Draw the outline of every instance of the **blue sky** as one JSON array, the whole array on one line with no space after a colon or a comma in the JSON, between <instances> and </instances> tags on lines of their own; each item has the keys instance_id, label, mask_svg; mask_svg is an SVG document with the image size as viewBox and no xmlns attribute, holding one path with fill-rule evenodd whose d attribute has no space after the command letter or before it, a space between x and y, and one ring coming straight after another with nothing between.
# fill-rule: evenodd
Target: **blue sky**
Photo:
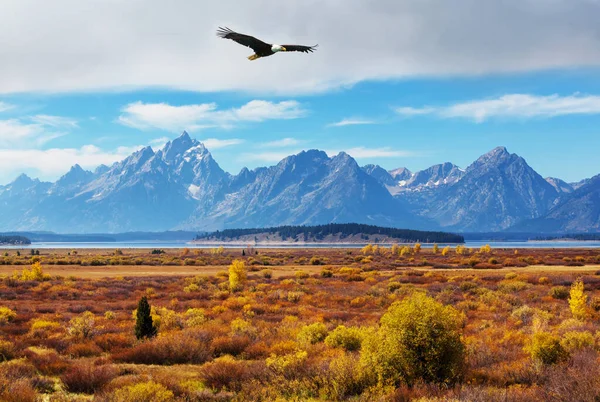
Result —
<instances>
[{"instance_id":1,"label":"blue sky","mask_svg":"<svg viewBox=\"0 0 600 402\"><path fill-rule=\"evenodd\" d=\"M226 170L236 174L241 168L275 164L286 155L310 148L322 149L331 154L346 150L362 164L374 163L390 169L404 166L414 171L448 160L464 168L482 154L500 145L524 157L540 174L575 181L600 173L600 50L600 33L590 12L600 10L598 2L588 0L558 1L542 8L537 0L491 5L461 0L444 14L435 7L427 8L417 1L383 2L373 8L365 1L346 8L340 17L336 1L323 1L323 15L305 24L296 23L294 16L312 11L298 2L270 4L281 20L267 24L251 9L228 13L225 3L202 23L185 23L199 3L181 0L180 10L162 9L159 1L142 23L136 18L136 2L98 2L95 30L82 25L79 16L90 12L74 0L58 0L74 12L56 16L55 24L47 24L36 9L44 6L32 0L9 3L11 18L0 16L0 34L9 40L0 43L0 49L9 63L0 67L0 184L7 184L22 171L45 180L55 180L76 162L89 169L121 159L141 146L150 145L157 149L185 129L192 137L205 141L218 163ZM252 50L214 36L214 28L222 22L245 32L280 37L284 43L320 44L315 54L281 54L252 62L245 60ZM391 30L404 29L399 39L362 43L368 30L381 26ZM19 27L19 21L40 19L33 32ZM481 25L481 16L496 15L498 24ZM343 17L353 21L360 18L365 27L344 24ZM346 30L339 34L328 26L333 20ZM398 29L397 18L408 22Z\"/></svg>"}]
</instances>

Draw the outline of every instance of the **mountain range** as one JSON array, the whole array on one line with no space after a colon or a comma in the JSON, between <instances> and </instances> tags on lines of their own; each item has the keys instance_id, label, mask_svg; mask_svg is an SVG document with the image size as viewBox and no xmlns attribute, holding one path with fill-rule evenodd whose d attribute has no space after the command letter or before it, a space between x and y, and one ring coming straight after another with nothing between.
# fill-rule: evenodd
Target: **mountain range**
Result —
<instances>
[{"instance_id":1,"label":"mountain range","mask_svg":"<svg viewBox=\"0 0 600 402\"><path fill-rule=\"evenodd\" d=\"M342 152L332 157L320 150L308 150L286 157L275 166L243 169L235 176L222 170L205 146L185 133L155 152L151 147L143 148L119 162L87 171L76 165L54 183L44 182L22 175L10 184L0 187L0 231L30 231L49 230L66 233L82 233L179 230L208 231L222 229L354 222L411 229L483 232L510 230L533 232L594 232L600 230L600 175L577 183L567 183L557 178L543 178L519 156L508 152L505 147L498 147L482 156L465 169L448 162L415 172L400 168L388 171L376 165L359 166L351 156Z\"/></svg>"}]
</instances>

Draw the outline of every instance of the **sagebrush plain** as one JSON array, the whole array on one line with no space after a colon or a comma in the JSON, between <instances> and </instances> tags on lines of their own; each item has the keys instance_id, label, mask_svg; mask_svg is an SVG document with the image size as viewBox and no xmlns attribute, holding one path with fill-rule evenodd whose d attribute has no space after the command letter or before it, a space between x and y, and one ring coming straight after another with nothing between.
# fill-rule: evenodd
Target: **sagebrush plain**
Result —
<instances>
[{"instance_id":1,"label":"sagebrush plain","mask_svg":"<svg viewBox=\"0 0 600 402\"><path fill-rule=\"evenodd\" d=\"M60 250L6 250L0 260L0 401L59 401L96 400L100 401L359 400L471 400L484 401L571 400L592 401L600 397L600 367L598 363L600 340L600 249L467 249L461 247L426 249L417 245L355 249L284 249ZM156 336L136 338L136 309L143 296L149 301Z\"/></svg>"}]
</instances>

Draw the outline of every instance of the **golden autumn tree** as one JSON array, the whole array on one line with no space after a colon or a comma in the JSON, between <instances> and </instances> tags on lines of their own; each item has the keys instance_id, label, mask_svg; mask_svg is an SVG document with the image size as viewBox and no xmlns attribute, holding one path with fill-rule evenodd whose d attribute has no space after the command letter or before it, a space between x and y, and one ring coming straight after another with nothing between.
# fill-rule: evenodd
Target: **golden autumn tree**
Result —
<instances>
[{"instance_id":1,"label":"golden autumn tree","mask_svg":"<svg viewBox=\"0 0 600 402\"><path fill-rule=\"evenodd\" d=\"M240 290L244 285L246 281L247 277L246 269L244 261L240 260L234 260L229 267L229 278L230 290L235 291Z\"/></svg>"},{"instance_id":2,"label":"golden autumn tree","mask_svg":"<svg viewBox=\"0 0 600 402\"><path fill-rule=\"evenodd\" d=\"M578 279L572 284L570 292L569 305L572 313L575 318L579 320L584 320L586 316L587 296L584 292L584 285L581 279Z\"/></svg>"}]
</instances>

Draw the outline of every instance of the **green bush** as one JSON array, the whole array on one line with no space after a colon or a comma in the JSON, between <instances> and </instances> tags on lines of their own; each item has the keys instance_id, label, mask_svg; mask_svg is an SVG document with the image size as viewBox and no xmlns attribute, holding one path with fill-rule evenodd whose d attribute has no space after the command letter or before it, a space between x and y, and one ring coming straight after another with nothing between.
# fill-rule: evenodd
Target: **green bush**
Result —
<instances>
[{"instance_id":1,"label":"green bush","mask_svg":"<svg viewBox=\"0 0 600 402\"><path fill-rule=\"evenodd\" d=\"M465 316L451 306L445 306L423 293L415 293L402 301L393 303L381 319L379 329L364 337L361 352L361 363L364 374L370 382L376 382L378 386L396 386L402 383L411 385L420 380L429 383L454 384L462 377L465 364L465 347L461 339L461 332Z\"/></svg>"},{"instance_id":2,"label":"green bush","mask_svg":"<svg viewBox=\"0 0 600 402\"><path fill-rule=\"evenodd\" d=\"M135 334L138 339L155 337L157 333L157 329L153 322L151 314L151 309L146 297L145 295L139 300L136 316Z\"/></svg>"}]
</instances>

